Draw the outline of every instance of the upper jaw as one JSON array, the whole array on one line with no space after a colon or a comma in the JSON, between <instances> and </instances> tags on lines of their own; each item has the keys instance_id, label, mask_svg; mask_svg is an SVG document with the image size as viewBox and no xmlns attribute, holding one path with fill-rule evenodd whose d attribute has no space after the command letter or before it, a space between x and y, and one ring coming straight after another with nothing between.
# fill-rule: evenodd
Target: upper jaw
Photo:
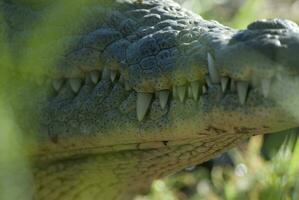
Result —
<instances>
[{"instance_id":1,"label":"upper jaw","mask_svg":"<svg viewBox=\"0 0 299 200\"><path fill-rule=\"evenodd\" d=\"M136 117L133 122L138 124L138 120L144 122L154 99L159 99L161 110L165 109L167 104L170 104L169 95L171 94L180 101L183 102L187 95L191 96L195 101L199 100L201 95L205 93L212 94L206 88L212 86L220 86L223 93L229 90L233 91L236 99L239 99L239 105L244 105L248 100L250 105L258 105L261 103L255 98L250 98L249 91L259 91L265 97L271 96L271 85L280 81L279 73L286 74L293 72L297 73L299 68L299 60L295 54L299 48L299 35L297 29L292 26L277 26L278 28L266 29L254 28L267 22L260 22L248 29L233 34L220 40L221 45L214 43L207 47L197 43L195 48L203 48L198 51L200 59L195 54L194 60L190 58L190 62L183 69L190 74L193 68L189 68L196 59L201 61L202 65L197 68L198 73L193 73L198 75L197 80L187 76L182 78L174 76L174 85L169 84L164 88L158 88L159 90L145 90L143 91L139 88L133 88L137 93L134 104L136 104ZM69 84L74 94L80 93L81 81L70 79ZM96 85L103 80L99 80L99 73L92 72L89 79ZM115 75L108 69L110 77L106 77L107 73L103 70L102 75L102 79L111 79L115 82ZM120 70L119 79L119 83L126 86L126 77L121 77L125 73ZM52 85L56 90L61 87L61 83ZM209 103L211 106L213 99L217 105L216 99L210 98ZM225 105L233 105L235 104L227 100ZM173 75L180 75L179 71L174 71ZM132 92L130 86L128 94ZM156 80L155 75L151 79ZM224 37L222 32L220 37ZM216 49L214 45L218 45ZM182 59L182 62L187 62ZM269 25L263 27L269 27Z\"/></svg>"},{"instance_id":2,"label":"upper jaw","mask_svg":"<svg viewBox=\"0 0 299 200\"><path fill-rule=\"evenodd\" d=\"M176 76L172 76L173 87L172 92L174 93L175 89L179 89L178 98L182 101L184 95L188 95L188 86L191 92L190 96L192 96L192 84L197 84L203 93L206 91L205 87L209 87L212 84L221 85L223 94L229 89L236 91L240 104L244 105L247 99L249 91L255 89L262 94L265 98L269 97L273 84L282 83L282 77L296 76L299 75L299 58L296 54L299 50L299 29L296 24L287 20L275 19L273 20L262 20L250 24L246 30L237 31L231 30L224 34L224 32L206 33L208 38L207 46L203 49L200 44L198 49L197 62L201 63L194 72L188 65L192 66L192 62L184 60L185 64L178 70L174 69L173 75L183 74L184 78L182 82L177 81ZM154 93L151 91L147 91L142 88L134 88L138 91L145 94L140 99L144 99L147 93ZM189 74L201 74L194 79L184 74L187 70ZM199 42L200 43L205 41L204 35ZM154 88L159 92L162 88ZM194 99L199 99L196 94ZM141 121L144 115L138 119ZM168 85L165 89L169 91ZM189 69L184 71L180 69ZM192 58L192 54L188 57Z\"/></svg>"},{"instance_id":3,"label":"upper jaw","mask_svg":"<svg viewBox=\"0 0 299 200\"><path fill-rule=\"evenodd\" d=\"M276 75L299 75L299 57L296 55L299 50L299 29L296 24L287 20L275 19L273 20L263 20L255 22L249 25L247 29L239 31L230 38L225 44L220 46L220 48L215 49L215 64L221 74L227 74L234 79L245 80L249 80L253 77L264 78L271 78Z\"/></svg>"},{"instance_id":4,"label":"upper jaw","mask_svg":"<svg viewBox=\"0 0 299 200\"><path fill-rule=\"evenodd\" d=\"M209 74L214 83L221 83L225 80L230 79L235 81L241 103L244 104L249 89L258 88L264 97L268 97L273 83L281 82L282 77L299 76L299 57L296 55L299 50L299 29L296 24L287 20L275 19L273 20L262 20L250 24L246 30L241 30L235 33L229 38L222 38L216 45L212 43L212 50L211 54L208 53L208 63Z\"/></svg>"}]
</instances>

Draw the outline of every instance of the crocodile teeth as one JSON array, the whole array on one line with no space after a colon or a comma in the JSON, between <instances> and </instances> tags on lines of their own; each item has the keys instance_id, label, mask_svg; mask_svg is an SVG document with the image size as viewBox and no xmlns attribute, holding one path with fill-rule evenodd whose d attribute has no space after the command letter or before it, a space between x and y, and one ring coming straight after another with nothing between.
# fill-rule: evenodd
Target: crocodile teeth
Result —
<instances>
[{"instance_id":1,"label":"crocodile teeth","mask_svg":"<svg viewBox=\"0 0 299 200\"><path fill-rule=\"evenodd\" d=\"M91 80L94 84L97 84L100 78L100 72L96 71L92 71L94 72L91 72L90 76Z\"/></svg>"},{"instance_id":2,"label":"crocodile teeth","mask_svg":"<svg viewBox=\"0 0 299 200\"><path fill-rule=\"evenodd\" d=\"M208 58L208 69L210 77L211 77L212 83L218 83L220 82L220 78L216 68L215 65L214 60L210 53L209 52L207 56Z\"/></svg>"},{"instance_id":3,"label":"crocodile teeth","mask_svg":"<svg viewBox=\"0 0 299 200\"><path fill-rule=\"evenodd\" d=\"M168 90L165 90L161 91L158 93L159 97L159 101L162 109L163 109L165 108L168 101L169 93L169 91Z\"/></svg>"},{"instance_id":4,"label":"crocodile teeth","mask_svg":"<svg viewBox=\"0 0 299 200\"><path fill-rule=\"evenodd\" d=\"M102 79L108 80L110 77L110 70L106 68L104 68L102 75Z\"/></svg>"},{"instance_id":5,"label":"crocodile teeth","mask_svg":"<svg viewBox=\"0 0 299 200\"><path fill-rule=\"evenodd\" d=\"M116 78L117 74L117 72L113 70L112 70L110 74L110 78L112 82L114 82Z\"/></svg>"},{"instance_id":6,"label":"crocodile teeth","mask_svg":"<svg viewBox=\"0 0 299 200\"><path fill-rule=\"evenodd\" d=\"M264 97L268 97L270 89L271 81L270 79L262 79L261 81L262 93Z\"/></svg>"},{"instance_id":7,"label":"crocodile teeth","mask_svg":"<svg viewBox=\"0 0 299 200\"><path fill-rule=\"evenodd\" d=\"M151 100L153 96L153 94L149 93L137 93L137 108L136 106L137 112L137 118L140 122L141 121L145 118L144 117L146 114L151 102Z\"/></svg>"},{"instance_id":8,"label":"crocodile teeth","mask_svg":"<svg viewBox=\"0 0 299 200\"><path fill-rule=\"evenodd\" d=\"M56 90L54 91L59 91L62 86L64 82L64 80L62 79L55 79L56 80L53 80L52 84L54 89Z\"/></svg>"},{"instance_id":9,"label":"crocodile teeth","mask_svg":"<svg viewBox=\"0 0 299 200\"><path fill-rule=\"evenodd\" d=\"M192 98L193 96L191 86L189 84L188 89L188 98Z\"/></svg>"},{"instance_id":10,"label":"crocodile teeth","mask_svg":"<svg viewBox=\"0 0 299 200\"><path fill-rule=\"evenodd\" d=\"M191 88L194 100L197 100L198 98L199 92L200 82L198 81L194 81L192 82L191 83Z\"/></svg>"},{"instance_id":11,"label":"crocodile teeth","mask_svg":"<svg viewBox=\"0 0 299 200\"><path fill-rule=\"evenodd\" d=\"M230 79L226 77L222 77L221 79L221 83L222 91L225 92L227 88L229 80Z\"/></svg>"},{"instance_id":12,"label":"crocodile teeth","mask_svg":"<svg viewBox=\"0 0 299 200\"><path fill-rule=\"evenodd\" d=\"M73 92L77 93L79 90L81 86L81 80L77 78L73 78L69 80L69 82L70 86L73 91Z\"/></svg>"},{"instance_id":13,"label":"crocodile teeth","mask_svg":"<svg viewBox=\"0 0 299 200\"><path fill-rule=\"evenodd\" d=\"M276 78L278 81L282 81L283 79L282 75L280 74L276 74Z\"/></svg>"},{"instance_id":14,"label":"crocodile teeth","mask_svg":"<svg viewBox=\"0 0 299 200\"><path fill-rule=\"evenodd\" d=\"M243 105L245 103L248 89L249 85L249 83L244 81L240 82L237 82L237 91L240 103Z\"/></svg>"},{"instance_id":15,"label":"crocodile teeth","mask_svg":"<svg viewBox=\"0 0 299 200\"><path fill-rule=\"evenodd\" d=\"M203 84L202 89L203 94L206 94L208 90L207 89L206 85L204 85Z\"/></svg>"},{"instance_id":16,"label":"crocodile teeth","mask_svg":"<svg viewBox=\"0 0 299 200\"><path fill-rule=\"evenodd\" d=\"M212 87L212 82L210 76L206 75L205 77L205 81L206 81L208 87Z\"/></svg>"},{"instance_id":17,"label":"crocodile teeth","mask_svg":"<svg viewBox=\"0 0 299 200\"><path fill-rule=\"evenodd\" d=\"M186 86L178 86L177 89L178 96L180 101L183 102L185 98L186 92Z\"/></svg>"}]
</instances>

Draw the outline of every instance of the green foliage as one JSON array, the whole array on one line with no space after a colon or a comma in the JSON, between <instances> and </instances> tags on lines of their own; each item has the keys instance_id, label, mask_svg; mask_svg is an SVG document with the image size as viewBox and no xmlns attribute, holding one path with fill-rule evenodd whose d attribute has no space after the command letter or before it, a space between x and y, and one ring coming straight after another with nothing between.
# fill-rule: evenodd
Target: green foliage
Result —
<instances>
[{"instance_id":1,"label":"green foliage","mask_svg":"<svg viewBox=\"0 0 299 200\"><path fill-rule=\"evenodd\" d=\"M18 126L20 121L26 119L33 123L28 125L33 127L38 120L34 120L34 108L28 107L28 104L33 104L36 89L40 89L40 85L46 81L45 76L52 74L53 64L59 57L64 49L62 43L56 42L60 39L68 35L83 24L87 17L81 12L83 7L89 5L94 1L68 0L57 1L54 6L49 7L35 22L32 27L28 28L28 34L18 33L17 37L12 37L9 26L5 18L5 12L0 11L0 114L0 200L32 199L32 182L30 162L28 155L35 149L35 138L31 136L30 130L25 131ZM16 2L37 8L45 3L51 2L47 0L41 2L37 0L22 0ZM22 13L9 13L16 16L13 20L21 20L16 22L20 24L26 23L26 19L22 17ZM108 5L108 0L100 0L103 4ZM19 44L15 46L12 44Z\"/></svg>"},{"instance_id":2,"label":"green foliage","mask_svg":"<svg viewBox=\"0 0 299 200\"><path fill-rule=\"evenodd\" d=\"M234 167L227 166L219 167L220 166L213 167L210 174L205 168L200 167L193 172L181 172L173 176L163 180L159 180L153 183L150 194L146 196L135 198L138 200L147 200L170 199L176 200L183 199L209 199L216 200L220 199L235 200L241 199L248 200L254 200L258 199L269 200L292 199L298 199L299 191L299 142L293 137L288 138L281 147L278 153L270 160L266 160L262 157L260 152L263 138L262 136L256 136L250 140L247 145L243 144L246 148L232 150L230 154L234 162Z\"/></svg>"}]
</instances>

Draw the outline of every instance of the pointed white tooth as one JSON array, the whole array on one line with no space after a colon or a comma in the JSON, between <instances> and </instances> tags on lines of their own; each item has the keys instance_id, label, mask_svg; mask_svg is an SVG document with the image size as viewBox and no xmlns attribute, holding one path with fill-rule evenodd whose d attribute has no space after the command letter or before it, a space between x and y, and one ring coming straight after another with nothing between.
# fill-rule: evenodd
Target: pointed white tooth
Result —
<instances>
[{"instance_id":1,"label":"pointed white tooth","mask_svg":"<svg viewBox=\"0 0 299 200\"><path fill-rule=\"evenodd\" d=\"M198 98L200 83L200 81L195 81L191 82L191 88L194 100L197 100Z\"/></svg>"},{"instance_id":2,"label":"pointed white tooth","mask_svg":"<svg viewBox=\"0 0 299 200\"><path fill-rule=\"evenodd\" d=\"M203 94L206 94L208 90L206 85L204 85L203 84L202 89Z\"/></svg>"},{"instance_id":3,"label":"pointed white tooth","mask_svg":"<svg viewBox=\"0 0 299 200\"><path fill-rule=\"evenodd\" d=\"M120 83L124 83L125 81L125 80L123 75L120 75L119 81Z\"/></svg>"},{"instance_id":4,"label":"pointed white tooth","mask_svg":"<svg viewBox=\"0 0 299 200\"><path fill-rule=\"evenodd\" d=\"M56 80L53 80L52 84L54 89L56 90L54 91L59 91L62 86L64 82L64 80L62 79L55 79Z\"/></svg>"},{"instance_id":5,"label":"pointed white tooth","mask_svg":"<svg viewBox=\"0 0 299 200\"><path fill-rule=\"evenodd\" d=\"M205 78L206 83L208 87L211 87L212 86L212 82L210 76L206 75Z\"/></svg>"},{"instance_id":6,"label":"pointed white tooth","mask_svg":"<svg viewBox=\"0 0 299 200\"><path fill-rule=\"evenodd\" d=\"M114 82L116 78L117 74L117 72L113 70L111 70L110 77L111 81Z\"/></svg>"},{"instance_id":7,"label":"pointed white tooth","mask_svg":"<svg viewBox=\"0 0 299 200\"><path fill-rule=\"evenodd\" d=\"M168 101L169 93L169 91L167 90L162 90L164 91L160 91L158 92L160 105L163 110L165 108Z\"/></svg>"},{"instance_id":8,"label":"pointed white tooth","mask_svg":"<svg viewBox=\"0 0 299 200\"><path fill-rule=\"evenodd\" d=\"M283 79L282 75L278 73L277 75L276 73L276 77L278 81L282 81Z\"/></svg>"},{"instance_id":9,"label":"pointed white tooth","mask_svg":"<svg viewBox=\"0 0 299 200\"><path fill-rule=\"evenodd\" d=\"M92 71L90 74L91 81L95 84L97 84L100 78L100 72L98 71Z\"/></svg>"},{"instance_id":10,"label":"pointed white tooth","mask_svg":"<svg viewBox=\"0 0 299 200\"><path fill-rule=\"evenodd\" d=\"M233 92L237 91L236 90L236 85L234 80L232 79L231 78L230 86L230 90Z\"/></svg>"},{"instance_id":11,"label":"pointed white tooth","mask_svg":"<svg viewBox=\"0 0 299 200\"><path fill-rule=\"evenodd\" d=\"M102 79L104 80L108 80L110 77L110 70L106 68L105 67L102 73Z\"/></svg>"},{"instance_id":12,"label":"pointed white tooth","mask_svg":"<svg viewBox=\"0 0 299 200\"><path fill-rule=\"evenodd\" d=\"M73 91L73 92L77 93L80 89L81 87L81 83L82 83L80 79L76 78L71 78L69 81L70 86Z\"/></svg>"},{"instance_id":13,"label":"pointed white tooth","mask_svg":"<svg viewBox=\"0 0 299 200\"><path fill-rule=\"evenodd\" d=\"M192 89L190 84L188 87L188 98L193 98Z\"/></svg>"},{"instance_id":14,"label":"pointed white tooth","mask_svg":"<svg viewBox=\"0 0 299 200\"><path fill-rule=\"evenodd\" d=\"M139 93L138 91L137 96L137 108L136 106L137 112L137 118L140 122L141 121L144 119L144 115L145 116L150 105L153 94L149 93Z\"/></svg>"},{"instance_id":15,"label":"pointed white tooth","mask_svg":"<svg viewBox=\"0 0 299 200\"><path fill-rule=\"evenodd\" d=\"M209 52L207 56L208 60L208 69L210 77L211 77L212 83L218 83L220 82L220 78L217 70L215 64L214 60L211 54Z\"/></svg>"},{"instance_id":16,"label":"pointed white tooth","mask_svg":"<svg viewBox=\"0 0 299 200\"><path fill-rule=\"evenodd\" d=\"M271 79L262 79L261 81L262 93L264 97L268 97L270 89L271 83Z\"/></svg>"},{"instance_id":17,"label":"pointed white tooth","mask_svg":"<svg viewBox=\"0 0 299 200\"><path fill-rule=\"evenodd\" d=\"M178 96L180 101L183 102L185 98L186 92L186 86L178 86L177 89Z\"/></svg>"},{"instance_id":18,"label":"pointed white tooth","mask_svg":"<svg viewBox=\"0 0 299 200\"><path fill-rule=\"evenodd\" d=\"M239 81L241 82L237 82L237 91L240 103L243 105L245 103L247 95L249 84L248 82L244 81Z\"/></svg>"},{"instance_id":19,"label":"pointed white tooth","mask_svg":"<svg viewBox=\"0 0 299 200\"><path fill-rule=\"evenodd\" d=\"M221 77L221 83L222 91L225 92L227 88L229 80L229 78L225 77Z\"/></svg>"}]
</instances>

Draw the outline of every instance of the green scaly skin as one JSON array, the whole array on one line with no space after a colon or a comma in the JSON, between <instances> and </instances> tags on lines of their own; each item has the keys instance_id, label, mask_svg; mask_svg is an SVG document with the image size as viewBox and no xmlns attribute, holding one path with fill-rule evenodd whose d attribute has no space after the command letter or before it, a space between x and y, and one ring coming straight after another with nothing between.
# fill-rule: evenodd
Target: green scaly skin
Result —
<instances>
[{"instance_id":1,"label":"green scaly skin","mask_svg":"<svg viewBox=\"0 0 299 200\"><path fill-rule=\"evenodd\" d=\"M28 147L28 154L32 161L33 187L32 197L38 199L129 199L142 192L146 191L153 180L176 172L186 167L204 162L234 146L243 140L257 134L270 133L298 127L297 115L292 112L299 105L296 93L299 84L296 78L299 72L299 30L297 25L291 21L278 19L257 21L251 24L244 30L235 30L213 21L207 21L169 0L163 1L145 0L141 2L129 1L107 4L102 1L94 1L79 8L75 16L66 14L66 23L59 24L52 11L58 1L29 1L33 4L6 0L1 6L4 13L5 28L10 46L17 54L21 52L24 41L32 39L32 30L41 23L46 24L53 33L63 32L62 37L47 42L43 40L44 34L37 35L38 46L30 50L49 65L50 72L45 73L47 79L23 102L29 102L28 109L32 112L30 105L37 111L31 121L38 126L37 130L32 128L32 123L22 125L27 132L33 132L37 148ZM45 52L39 50L40 45Z\"/></svg>"}]
</instances>

